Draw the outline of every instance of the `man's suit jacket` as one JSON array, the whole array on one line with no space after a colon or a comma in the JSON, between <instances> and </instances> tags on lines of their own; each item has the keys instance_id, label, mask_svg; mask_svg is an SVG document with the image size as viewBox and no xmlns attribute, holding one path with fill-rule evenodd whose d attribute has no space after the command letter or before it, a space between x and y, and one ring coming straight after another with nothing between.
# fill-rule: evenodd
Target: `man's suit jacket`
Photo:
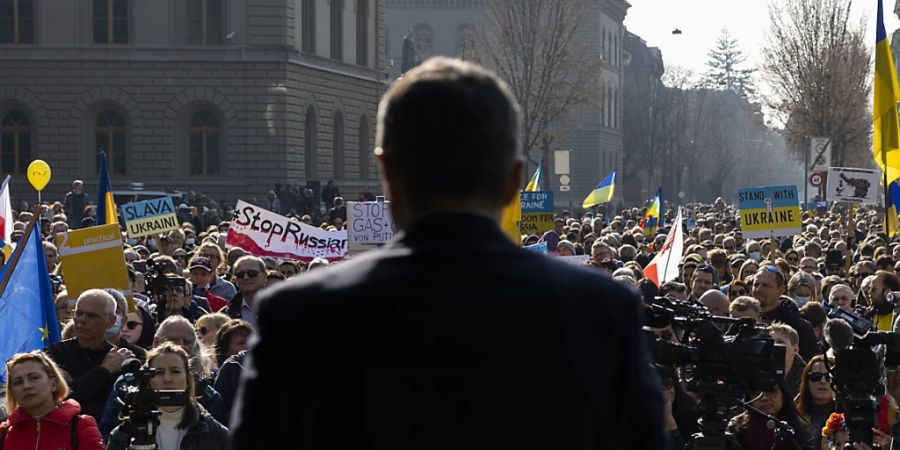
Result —
<instances>
[{"instance_id":1,"label":"man's suit jacket","mask_svg":"<svg viewBox=\"0 0 900 450\"><path fill-rule=\"evenodd\" d=\"M321 448L421 448L663 449L662 397L641 336L641 315L637 293L590 269L570 265L514 247L490 218L471 214L435 214L419 218L397 242L334 267L305 274L264 294L259 304L258 330L232 417L232 449Z\"/></svg>"}]
</instances>

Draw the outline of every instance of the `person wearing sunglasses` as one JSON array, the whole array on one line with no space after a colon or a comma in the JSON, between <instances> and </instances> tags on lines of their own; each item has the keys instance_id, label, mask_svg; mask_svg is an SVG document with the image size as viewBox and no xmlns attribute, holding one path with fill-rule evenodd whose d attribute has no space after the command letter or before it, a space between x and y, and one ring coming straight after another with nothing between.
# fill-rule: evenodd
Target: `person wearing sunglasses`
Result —
<instances>
[{"instance_id":1,"label":"person wearing sunglasses","mask_svg":"<svg viewBox=\"0 0 900 450\"><path fill-rule=\"evenodd\" d=\"M835 393L831 386L832 377L825 364L825 358L821 355L817 355L808 362L803 370L800 387L800 392L794 400L799 415L816 430L821 430L831 413L835 412L836 408L835 401Z\"/></svg>"},{"instance_id":2,"label":"person wearing sunglasses","mask_svg":"<svg viewBox=\"0 0 900 450\"><path fill-rule=\"evenodd\" d=\"M199 318L194 325L197 337L201 345L206 349L210 350L214 347L217 333L221 326L233 319L222 313L205 314Z\"/></svg>"},{"instance_id":3,"label":"person wearing sunglasses","mask_svg":"<svg viewBox=\"0 0 900 450\"><path fill-rule=\"evenodd\" d=\"M236 261L234 267L234 279L239 291L229 303L226 312L229 317L242 319L251 324L255 324L256 317L255 302L257 293L267 286L267 276L265 263L261 258L247 254Z\"/></svg>"},{"instance_id":4,"label":"person wearing sunglasses","mask_svg":"<svg viewBox=\"0 0 900 450\"><path fill-rule=\"evenodd\" d=\"M746 283L740 280L736 279L727 285L727 293L729 301L733 301L735 299L740 296L745 296L749 294L749 289Z\"/></svg>"}]
</instances>

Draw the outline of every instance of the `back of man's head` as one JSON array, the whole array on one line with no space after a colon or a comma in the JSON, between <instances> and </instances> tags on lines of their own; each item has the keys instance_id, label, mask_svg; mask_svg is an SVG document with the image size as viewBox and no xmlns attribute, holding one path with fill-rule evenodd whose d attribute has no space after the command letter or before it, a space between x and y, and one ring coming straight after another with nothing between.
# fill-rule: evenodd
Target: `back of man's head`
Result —
<instances>
[{"instance_id":1,"label":"back of man's head","mask_svg":"<svg viewBox=\"0 0 900 450\"><path fill-rule=\"evenodd\" d=\"M504 203L505 188L521 155L519 139L520 116L518 106L508 86L494 74L474 64L447 58L432 58L407 73L391 87L381 101L378 114L377 145L381 150L385 165L394 168L395 176L386 173L389 183L399 183L409 205L416 213L433 208L446 208L448 200L475 200L488 208L497 208Z\"/></svg>"}]
</instances>

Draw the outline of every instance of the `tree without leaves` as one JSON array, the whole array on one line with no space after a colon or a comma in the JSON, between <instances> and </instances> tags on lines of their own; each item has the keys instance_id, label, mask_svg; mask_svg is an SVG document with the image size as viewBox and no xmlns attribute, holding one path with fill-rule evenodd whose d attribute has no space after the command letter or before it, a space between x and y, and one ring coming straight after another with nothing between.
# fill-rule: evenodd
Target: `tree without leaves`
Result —
<instances>
[{"instance_id":1,"label":"tree without leaves","mask_svg":"<svg viewBox=\"0 0 900 450\"><path fill-rule=\"evenodd\" d=\"M737 42L725 28L717 40L715 46L708 54L709 58L706 64L708 69L703 76L703 85L711 89L722 90L730 90L745 98L752 98L756 92L755 84L753 80L755 69L743 67L747 58L740 49Z\"/></svg>"},{"instance_id":2,"label":"tree without leaves","mask_svg":"<svg viewBox=\"0 0 900 450\"><path fill-rule=\"evenodd\" d=\"M511 0L488 0L488 26L484 34L486 51L494 68L500 77L506 80L522 108L522 138L525 154L533 163L536 148L546 152L552 139L550 126L564 119L575 109L595 99L594 92L598 92L596 76L599 72L600 51L596 43L589 43L585 38L585 12L590 10L589 4L581 0L549 0L533 1Z\"/></svg>"},{"instance_id":3,"label":"tree without leaves","mask_svg":"<svg viewBox=\"0 0 900 450\"><path fill-rule=\"evenodd\" d=\"M855 25L850 22L851 0L787 0L782 4L770 3L770 28L764 50L765 62L763 69L774 93L766 102L785 124L785 135L790 148L802 156L808 150L810 136L831 137L834 165L871 166L870 142L872 121L869 107L871 58L869 50L865 43L863 22Z\"/></svg>"}]
</instances>

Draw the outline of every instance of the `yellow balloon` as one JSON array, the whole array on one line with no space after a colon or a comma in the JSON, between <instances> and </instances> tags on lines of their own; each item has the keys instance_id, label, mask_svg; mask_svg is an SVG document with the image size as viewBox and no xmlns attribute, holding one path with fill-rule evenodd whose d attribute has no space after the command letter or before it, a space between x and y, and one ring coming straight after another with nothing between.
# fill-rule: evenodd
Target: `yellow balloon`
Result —
<instances>
[{"instance_id":1,"label":"yellow balloon","mask_svg":"<svg viewBox=\"0 0 900 450\"><path fill-rule=\"evenodd\" d=\"M42 191L48 184L51 178L51 170L49 165L44 161L39 159L31 162L27 169L27 177L32 187L38 191Z\"/></svg>"}]
</instances>

